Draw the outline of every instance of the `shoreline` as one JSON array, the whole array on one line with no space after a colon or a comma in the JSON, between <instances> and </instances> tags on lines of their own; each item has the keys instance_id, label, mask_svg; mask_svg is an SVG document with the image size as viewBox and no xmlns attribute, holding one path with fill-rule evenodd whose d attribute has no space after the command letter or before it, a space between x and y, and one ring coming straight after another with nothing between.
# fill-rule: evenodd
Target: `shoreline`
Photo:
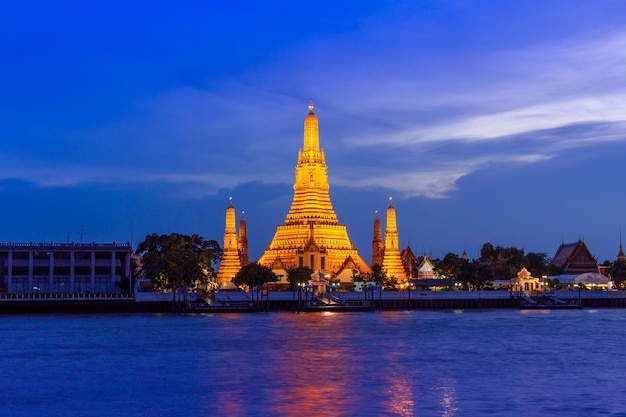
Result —
<instances>
[{"instance_id":1,"label":"shoreline","mask_svg":"<svg viewBox=\"0 0 626 417\"><path fill-rule=\"evenodd\" d=\"M422 291L381 291L368 294L357 292L342 292L332 293L333 298L342 303L313 305L306 302L312 301L312 295L290 291L280 292L269 291L264 293L244 292L220 292L213 297L213 306L190 299L174 302L172 293L138 293L134 296L121 297L117 295L109 298L94 295L78 298L47 298L43 297L23 298L0 298L0 315L21 314L101 314L167 312L205 314L235 312L271 312L288 311L295 312L334 311L340 312L357 311L442 310L518 309L520 305L519 300L506 291L474 291L470 292L452 291L448 292ZM626 291L571 291L556 291L557 296L565 300L576 300L581 302L583 308L626 308Z\"/></svg>"}]
</instances>

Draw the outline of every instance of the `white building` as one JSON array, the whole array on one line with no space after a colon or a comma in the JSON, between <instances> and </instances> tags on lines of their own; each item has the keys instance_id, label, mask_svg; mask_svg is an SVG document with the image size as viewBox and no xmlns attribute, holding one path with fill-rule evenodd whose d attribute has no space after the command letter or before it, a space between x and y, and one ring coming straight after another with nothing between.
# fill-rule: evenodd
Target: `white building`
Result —
<instances>
[{"instance_id":1,"label":"white building","mask_svg":"<svg viewBox=\"0 0 626 417\"><path fill-rule=\"evenodd\" d=\"M132 250L130 244L104 243L78 244L74 243L10 243L0 243L0 292L13 293L119 293L122 280L130 277L130 258Z\"/></svg>"}]
</instances>

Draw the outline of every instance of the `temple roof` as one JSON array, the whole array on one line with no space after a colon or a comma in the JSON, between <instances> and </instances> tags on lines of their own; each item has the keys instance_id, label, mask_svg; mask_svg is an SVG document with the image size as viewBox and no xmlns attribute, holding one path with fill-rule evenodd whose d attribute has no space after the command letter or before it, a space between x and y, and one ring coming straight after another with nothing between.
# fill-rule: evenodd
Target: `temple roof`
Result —
<instances>
[{"instance_id":1,"label":"temple roof","mask_svg":"<svg viewBox=\"0 0 626 417\"><path fill-rule=\"evenodd\" d=\"M569 273L598 272L598 268L597 259L595 259L583 241L581 239L576 242L567 244L563 243L560 246L552 260L552 264L553 264L562 268Z\"/></svg>"}]
</instances>

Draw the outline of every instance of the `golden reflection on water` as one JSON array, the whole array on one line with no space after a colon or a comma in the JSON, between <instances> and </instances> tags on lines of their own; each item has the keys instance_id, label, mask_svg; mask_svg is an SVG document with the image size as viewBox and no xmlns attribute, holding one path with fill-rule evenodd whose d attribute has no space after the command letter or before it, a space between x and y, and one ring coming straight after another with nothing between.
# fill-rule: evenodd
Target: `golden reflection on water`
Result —
<instances>
[{"instance_id":1,"label":"golden reflection on water","mask_svg":"<svg viewBox=\"0 0 626 417\"><path fill-rule=\"evenodd\" d=\"M409 384L402 380L397 379L387 392L389 396L389 414L391 414L406 417L414 417L414 409L415 405L413 393Z\"/></svg>"},{"instance_id":2,"label":"golden reflection on water","mask_svg":"<svg viewBox=\"0 0 626 417\"><path fill-rule=\"evenodd\" d=\"M278 415L292 415L313 416L317 415L334 416L347 415L354 401L353 397L358 395L352 388L352 376L358 364L351 360L352 350L358 347L341 332L337 330L341 328L340 315L336 313L324 313L320 315L296 316L287 319L298 320L305 331L300 335L283 340L282 358L275 370L279 377L280 388L274 391L275 397L270 401L274 406L273 411ZM328 347L332 339L332 348Z\"/></svg>"},{"instance_id":3,"label":"golden reflection on water","mask_svg":"<svg viewBox=\"0 0 626 417\"><path fill-rule=\"evenodd\" d=\"M229 392L220 393L213 399L219 407L220 415L239 416L250 415L255 409L265 416L343 416L362 415L385 416L390 415L406 417L435 415L453 417L459 411L457 393L456 380L444 374L437 377L435 381L420 381L422 363L409 354L413 347L410 341L395 337L393 326L399 325L394 315L383 317L387 321L382 334L374 336L378 339L379 350L374 351L364 344L370 339L362 337L371 329L368 321L352 321L353 331L345 329L345 313L308 314L304 315L281 315L282 326L268 326L265 341L273 347L268 350L268 345L258 346L264 355L262 362L251 363L251 371L255 376L253 380L257 392L262 394L249 400L255 406L239 406ZM239 320L240 316L234 315L226 319ZM266 374L263 368L272 369ZM378 326L375 331L382 331Z\"/></svg>"}]
</instances>

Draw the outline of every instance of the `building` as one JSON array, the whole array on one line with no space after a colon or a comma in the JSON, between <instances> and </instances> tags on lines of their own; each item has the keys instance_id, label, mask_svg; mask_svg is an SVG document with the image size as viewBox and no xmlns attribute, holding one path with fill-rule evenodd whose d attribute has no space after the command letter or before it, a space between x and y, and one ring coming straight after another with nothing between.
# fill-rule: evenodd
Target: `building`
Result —
<instances>
[{"instance_id":1,"label":"building","mask_svg":"<svg viewBox=\"0 0 626 417\"><path fill-rule=\"evenodd\" d=\"M566 274L577 275L589 272L594 273L599 273L600 271L597 260L591 253L581 238L576 242L567 244L563 243L561 244L553 258L551 263L563 269Z\"/></svg>"},{"instance_id":2,"label":"building","mask_svg":"<svg viewBox=\"0 0 626 417\"><path fill-rule=\"evenodd\" d=\"M400 255L403 263L406 275L410 279L415 278L416 274L416 270L420 264L420 262L413 252L409 244L404 250L402 250Z\"/></svg>"},{"instance_id":3,"label":"building","mask_svg":"<svg viewBox=\"0 0 626 417\"><path fill-rule=\"evenodd\" d=\"M125 292L130 290L130 264L132 249L130 244L104 243L77 244L73 243L9 243L0 244L0 292L15 293L122 293L122 287L126 285Z\"/></svg>"},{"instance_id":4,"label":"building","mask_svg":"<svg viewBox=\"0 0 626 417\"><path fill-rule=\"evenodd\" d=\"M284 224L278 226L273 238L258 262L270 268L280 265L282 274L287 269L295 267L308 267L334 279L348 281L346 269L354 267L360 273L371 273L370 268L361 258L349 239L346 226L339 223L330 200L327 168L323 149L320 149L318 119L311 100L304 124L304 140L303 147L299 152L295 172L294 195L292 203Z\"/></svg>"}]
</instances>

